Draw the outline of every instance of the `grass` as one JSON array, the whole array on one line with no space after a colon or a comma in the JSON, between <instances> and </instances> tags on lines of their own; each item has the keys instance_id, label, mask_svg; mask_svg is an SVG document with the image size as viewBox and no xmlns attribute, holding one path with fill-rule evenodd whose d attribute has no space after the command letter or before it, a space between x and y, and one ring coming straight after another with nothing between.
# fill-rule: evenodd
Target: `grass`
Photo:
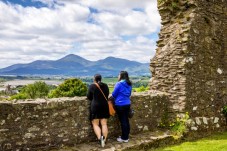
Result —
<instances>
[{"instance_id":1,"label":"grass","mask_svg":"<svg viewBox=\"0 0 227 151\"><path fill-rule=\"evenodd\" d=\"M114 89L114 87L110 86L109 87L109 93L112 93Z\"/></svg>"},{"instance_id":2,"label":"grass","mask_svg":"<svg viewBox=\"0 0 227 151\"><path fill-rule=\"evenodd\" d=\"M118 80L118 78L103 78L102 81L103 82L108 84L111 83L115 84Z\"/></svg>"},{"instance_id":3,"label":"grass","mask_svg":"<svg viewBox=\"0 0 227 151\"><path fill-rule=\"evenodd\" d=\"M161 148L154 150L148 150L151 151L227 151L227 132L223 132L225 133L218 134L205 138L192 142L185 142L179 145L176 145L168 147Z\"/></svg>"}]
</instances>

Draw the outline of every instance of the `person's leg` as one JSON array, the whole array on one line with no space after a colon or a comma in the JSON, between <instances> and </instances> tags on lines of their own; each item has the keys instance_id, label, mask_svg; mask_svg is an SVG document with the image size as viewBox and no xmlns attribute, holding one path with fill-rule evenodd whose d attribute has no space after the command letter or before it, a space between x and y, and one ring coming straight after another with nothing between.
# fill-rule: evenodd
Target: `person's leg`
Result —
<instances>
[{"instance_id":1,"label":"person's leg","mask_svg":"<svg viewBox=\"0 0 227 151\"><path fill-rule=\"evenodd\" d=\"M121 119L122 117L122 123L121 121L122 125L122 134L121 138L124 140L128 140L129 139L130 127L129 120L128 116L129 108L128 106L124 106L123 109L123 113Z\"/></svg>"},{"instance_id":2,"label":"person's leg","mask_svg":"<svg viewBox=\"0 0 227 151\"><path fill-rule=\"evenodd\" d=\"M99 124L99 119L93 119L92 121L93 129L98 139L102 138L101 137L101 130Z\"/></svg>"},{"instance_id":3,"label":"person's leg","mask_svg":"<svg viewBox=\"0 0 227 151\"><path fill-rule=\"evenodd\" d=\"M126 140L128 140L129 139L130 127L128 116L128 112L129 112L130 105L126 105L128 106L118 106L117 108L117 112L121 125L122 134L121 139Z\"/></svg>"},{"instance_id":4,"label":"person's leg","mask_svg":"<svg viewBox=\"0 0 227 151\"><path fill-rule=\"evenodd\" d=\"M106 141L108 134L108 128L107 123L107 119L101 119L100 122L101 120L102 131L102 135L106 138L104 140Z\"/></svg>"}]
</instances>

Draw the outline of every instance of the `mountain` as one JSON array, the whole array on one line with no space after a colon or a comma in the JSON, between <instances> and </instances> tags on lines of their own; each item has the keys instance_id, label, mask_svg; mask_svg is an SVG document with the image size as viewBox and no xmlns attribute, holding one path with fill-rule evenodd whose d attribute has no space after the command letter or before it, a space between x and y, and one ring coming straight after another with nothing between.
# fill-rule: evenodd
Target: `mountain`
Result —
<instances>
[{"instance_id":1,"label":"mountain","mask_svg":"<svg viewBox=\"0 0 227 151\"><path fill-rule=\"evenodd\" d=\"M112 57L108 57L104 59L96 61L90 61L83 58L79 56L72 54L70 54L58 60L50 61L52 60L39 60L26 64L17 64L1 69L0 70L0 75L51 75L74 76L92 76L97 73L99 73L103 75L104 76L117 76L119 72L119 71L124 70L128 71L130 75L150 75L149 67L149 63L141 63L134 61L129 61L129 60Z\"/></svg>"}]
</instances>

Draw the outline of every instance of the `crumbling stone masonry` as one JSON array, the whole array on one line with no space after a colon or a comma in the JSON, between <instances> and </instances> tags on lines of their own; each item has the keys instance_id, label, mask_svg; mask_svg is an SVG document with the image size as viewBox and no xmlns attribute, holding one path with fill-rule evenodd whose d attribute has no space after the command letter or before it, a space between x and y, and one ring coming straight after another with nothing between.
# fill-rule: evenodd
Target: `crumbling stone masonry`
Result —
<instances>
[{"instance_id":1,"label":"crumbling stone masonry","mask_svg":"<svg viewBox=\"0 0 227 151\"><path fill-rule=\"evenodd\" d=\"M75 146L80 143L84 142L95 141L95 136L89 118L89 101L84 97L76 97L74 98L61 98L46 100L42 99L32 100L23 100L15 102L0 102L0 151L12 151L40 150L48 150L65 146ZM137 134L146 131L152 131L159 125L162 120L162 115L167 112L168 98L163 94L152 94L148 92L146 93L134 93L132 99L133 105L132 105L136 112L135 116L130 120L131 124L131 134ZM110 137L118 137L120 134L120 129L117 117L111 117L108 122L109 127Z\"/></svg>"},{"instance_id":2,"label":"crumbling stone masonry","mask_svg":"<svg viewBox=\"0 0 227 151\"><path fill-rule=\"evenodd\" d=\"M146 93L137 93L132 95L132 105L137 112L131 121L131 133L136 134L145 131L151 131L166 121L173 121L176 116L183 115L189 111L190 118L189 123L191 132L200 133L206 133L214 132L225 128L225 118L221 113L222 107L227 104L227 4L227 0L158 0L158 6L162 19L162 27L159 36L157 52L151 63L152 78L150 83L151 91ZM13 102L0 102L0 150L6 151L17 150L47 150L64 146L75 146L79 143L84 142L89 142L95 138L91 125L88 119L88 110L89 104L85 97L77 97L73 98L62 98L47 100L29 100ZM120 132L118 122L116 118L110 118L109 123L110 136L118 136Z\"/></svg>"},{"instance_id":3,"label":"crumbling stone masonry","mask_svg":"<svg viewBox=\"0 0 227 151\"><path fill-rule=\"evenodd\" d=\"M160 14L162 18L162 25L157 44L158 48L155 57L151 60L150 67L152 74L152 78L150 84L151 90L162 91L167 93L172 104L170 107L170 112L173 119L176 115L176 114L188 112L191 118L191 130L213 129L225 126L225 119L221 113L222 106L227 105L227 0L158 0L158 6ZM213 126L208 125L213 123Z\"/></svg>"}]
</instances>

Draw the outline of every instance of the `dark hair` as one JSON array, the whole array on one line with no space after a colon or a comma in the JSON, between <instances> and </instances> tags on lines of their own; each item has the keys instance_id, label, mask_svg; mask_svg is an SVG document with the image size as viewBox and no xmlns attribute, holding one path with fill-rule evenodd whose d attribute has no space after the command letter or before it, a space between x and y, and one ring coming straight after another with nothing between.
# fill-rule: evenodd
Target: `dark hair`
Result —
<instances>
[{"instance_id":1,"label":"dark hair","mask_svg":"<svg viewBox=\"0 0 227 151\"><path fill-rule=\"evenodd\" d=\"M98 83L101 83L102 77L100 74L95 74L94 77L94 81Z\"/></svg>"},{"instance_id":2,"label":"dark hair","mask_svg":"<svg viewBox=\"0 0 227 151\"><path fill-rule=\"evenodd\" d=\"M129 79L128 72L126 71L120 71L119 76L120 74L119 82L120 80L124 80L128 83L127 84L131 86L132 84L132 83Z\"/></svg>"}]
</instances>

